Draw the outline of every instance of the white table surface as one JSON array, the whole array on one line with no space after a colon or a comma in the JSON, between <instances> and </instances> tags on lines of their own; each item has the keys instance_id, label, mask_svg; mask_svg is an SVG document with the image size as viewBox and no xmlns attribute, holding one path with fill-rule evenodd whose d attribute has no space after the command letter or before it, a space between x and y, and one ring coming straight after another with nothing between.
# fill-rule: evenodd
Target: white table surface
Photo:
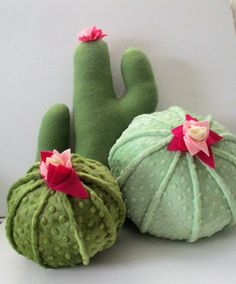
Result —
<instances>
[{"instance_id":1,"label":"white table surface","mask_svg":"<svg viewBox=\"0 0 236 284\"><path fill-rule=\"evenodd\" d=\"M65 284L69 283L90 284L104 284L108 283L112 284L116 284L120 283L125 284L145 284L166 284L196 284L227 284L236 283L236 227L232 227L220 233L209 239L205 239L193 244L189 244L184 242L177 242L159 239L146 235L140 234L134 226L130 223L126 224L120 233L118 240L113 247L99 254L93 258L89 266L79 266L74 268L58 269L45 269L17 254L10 246L7 241L5 236L4 223L0 226L0 284L23 284L27 283L40 284Z\"/></svg>"}]
</instances>

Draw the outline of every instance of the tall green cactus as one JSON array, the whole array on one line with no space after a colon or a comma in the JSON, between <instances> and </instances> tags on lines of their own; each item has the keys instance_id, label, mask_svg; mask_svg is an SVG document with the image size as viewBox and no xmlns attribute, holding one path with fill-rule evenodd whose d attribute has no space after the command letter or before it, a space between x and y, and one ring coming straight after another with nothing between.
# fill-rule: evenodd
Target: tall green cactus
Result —
<instances>
[{"instance_id":1,"label":"tall green cactus","mask_svg":"<svg viewBox=\"0 0 236 284\"><path fill-rule=\"evenodd\" d=\"M149 113L155 110L157 102L157 91L150 63L144 53L138 49L132 48L127 49L122 57L121 65L121 69L126 88L126 93L122 98L118 99L115 94L113 86L108 48L106 43L101 39L92 41L80 43L75 52L74 61L74 85L73 112L75 139L75 153L79 153L83 156L97 160L107 165L107 161L109 150L132 120L136 116L143 113ZM62 150L69 147L69 127L68 110L65 106L61 106L53 107L46 113L42 122L39 135L38 152L42 149L57 149ZM67 121L62 123L63 118Z\"/></svg>"}]
</instances>

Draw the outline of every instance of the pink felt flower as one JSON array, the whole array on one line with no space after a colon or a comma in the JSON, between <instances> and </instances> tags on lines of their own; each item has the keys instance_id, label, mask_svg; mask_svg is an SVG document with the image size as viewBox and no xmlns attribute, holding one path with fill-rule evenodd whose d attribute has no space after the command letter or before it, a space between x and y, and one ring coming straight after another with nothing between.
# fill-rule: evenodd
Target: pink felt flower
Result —
<instances>
[{"instance_id":1,"label":"pink felt flower","mask_svg":"<svg viewBox=\"0 0 236 284\"><path fill-rule=\"evenodd\" d=\"M170 151L182 151L189 152L192 156L196 156L206 164L211 167L215 169L215 165L213 153L211 149L211 145L214 144L223 138L223 137L219 135L215 132L209 129L209 121L199 121L188 114L186 116L186 120L183 124L176 127L171 130L174 136L166 148Z\"/></svg>"},{"instance_id":2,"label":"pink felt flower","mask_svg":"<svg viewBox=\"0 0 236 284\"><path fill-rule=\"evenodd\" d=\"M84 198L88 198L89 196L78 176L72 166L71 159L71 153L70 148L62 153L57 152L56 150L50 151L41 151L40 172L48 186L50 188L54 190L60 191L75 197Z\"/></svg>"},{"instance_id":3,"label":"pink felt flower","mask_svg":"<svg viewBox=\"0 0 236 284\"><path fill-rule=\"evenodd\" d=\"M40 171L46 180L47 179L48 169L49 164L56 166L62 165L67 168L71 168L72 167L71 160L71 153L70 148L62 153L61 154L55 150L51 151L45 151L41 152L41 158L43 159L40 164Z\"/></svg>"},{"instance_id":4,"label":"pink felt flower","mask_svg":"<svg viewBox=\"0 0 236 284\"><path fill-rule=\"evenodd\" d=\"M107 35L103 33L102 29L99 29L95 26L91 26L93 27L86 28L81 31L78 36L78 39L81 41L87 42L88 41L94 41L102 38L106 36L108 36Z\"/></svg>"}]
</instances>

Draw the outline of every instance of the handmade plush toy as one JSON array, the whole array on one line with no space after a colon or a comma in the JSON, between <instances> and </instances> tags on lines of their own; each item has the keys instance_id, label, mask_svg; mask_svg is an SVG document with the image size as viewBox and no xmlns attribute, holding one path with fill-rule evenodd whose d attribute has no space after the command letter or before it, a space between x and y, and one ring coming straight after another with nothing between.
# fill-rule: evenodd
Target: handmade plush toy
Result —
<instances>
[{"instance_id":1,"label":"handmade plush toy","mask_svg":"<svg viewBox=\"0 0 236 284\"><path fill-rule=\"evenodd\" d=\"M21 254L43 266L56 268L81 264L87 265L91 257L97 253L109 247L116 241L117 233L125 220L126 210L118 185L111 173L104 165L97 161L85 158L77 154L71 154L69 148L69 141L70 135L69 126L70 122L68 109L65 105L57 104L46 113L42 120L38 141L38 150L41 154L41 162L36 162L28 172L11 187L8 197L8 210L6 226L7 235L13 247ZM90 36L95 34L94 40L103 35L101 31L92 29ZM85 123L84 128L86 128L86 120L79 123ZM99 149L104 145L97 145ZM92 59L87 57L88 62ZM89 71L92 72L92 66Z\"/></svg>"},{"instance_id":2,"label":"handmade plush toy","mask_svg":"<svg viewBox=\"0 0 236 284\"><path fill-rule=\"evenodd\" d=\"M64 151L61 155L57 151L49 152L41 152L42 156L41 164L35 163L25 176L20 179L12 186L8 196L8 211L6 227L8 237L13 247L21 254L43 266L56 268L67 266L73 266L81 263L85 265L89 264L89 259L97 253L111 246L117 238L117 232L124 222L125 216L125 207L117 183L107 168L97 161L87 159L75 154L70 157L70 151Z\"/></svg>"},{"instance_id":3,"label":"handmade plush toy","mask_svg":"<svg viewBox=\"0 0 236 284\"><path fill-rule=\"evenodd\" d=\"M114 92L107 44L101 39L106 35L99 29L94 27L82 31L78 38L82 41L76 49L74 57L74 91L73 106L75 141L75 152L89 158L97 160L107 166L107 159L109 151L112 146L124 130L135 116L144 113L149 113L155 110L157 102L157 91L150 63L144 53L138 49L132 48L127 49L122 58L121 65L121 69L127 91L122 98L118 99ZM49 112L49 124L53 126L52 134L56 133L54 129L61 131L61 136L63 141L67 136L67 132L69 128L68 111L66 106L61 105L52 108ZM51 135L52 142L48 140L48 133L51 133L51 127L47 127L46 130L41 130L45 134L40 136L39 149L53 149L54 139L54 135Z\"/></svg>"},{"instance_id":4,"label":"handmade plush toy","mask_svg":"<svg viewBox=\"0 0 236 284\"><path fill-rule=\"evenodd\" d=\"M236 219L236 138L223 126L209 116L205 118L189 114L179 107L172 107L165 111L136 117L111 149L109 157L109 162L112 172L118 179L127 208L127 214L144 234L146 232L159 237L182 240L193 242L203 237L208 237L228 226L234 224Z\"/></svg>"}]
</instances>

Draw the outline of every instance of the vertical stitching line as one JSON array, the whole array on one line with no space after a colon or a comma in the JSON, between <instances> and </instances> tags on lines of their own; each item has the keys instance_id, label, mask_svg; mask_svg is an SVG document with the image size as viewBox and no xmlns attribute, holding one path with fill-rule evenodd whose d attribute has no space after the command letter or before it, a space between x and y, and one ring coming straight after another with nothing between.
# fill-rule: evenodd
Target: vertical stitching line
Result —
<instances>
[{"instance_id":1,"label":"vertical stitching line","mask_svg":"<svg viewBox=\"0 0 236 284\"><path fill-rule=\"evenodd\" d=\"M41 200L40 201L40 202L32 217L31 228L31 244L34 258L36 262L42 265L44 265L44 264L40 255L38 244L39 235L38 226L38 218L37 218L42 211L46 202L48 199L50 195L50 189L46 189L46 191Z\"/></svg>"},{"instance_id":2,"label":"vertical stitching line","mask_svg":"<svg viewBox=\"0 0 236 284\"><path fill-rule=\"evenodd\" d=\"M176 152L175 156L164 178L161 183L159 188L155 193L150 202L149 206L148 206L141 223L141 230L142 232L146 232L148 229L148 227L152 219L153 212L155 211L160 202L164 192L173 173L177 165L181 155L181 152L177 151L179 152Z\"/></svg>"},{"instance_id":3,"label":"vertical stitching line","mask_svg":"<svg viewBox=\"0 0 236 284\"><path fill-rule=\"evenodd\" d=\"M73 228L75 234L75 238L78 244L80 249L80 253L82 258L83 264L86 265L89 263L89 257L85 242L86 241L82 238L82 234L78 234L81 232L79 227L75 220L74 215L72 208L71 202L70 201L66 195L66 194L61 193L62 202L69 218L70 223ZM79 230L79 233L78 232Z\"/></svg>"},{"instance_id":4,"label":"vertical stitching line","mask_svg":"<svg viewBox=\"0 0 236 284\"><path fill-rule=\"evenodd\" d=\"M192 181L194 200L194 217L192 225L192 231L190 236L188 240L191 242L192 242L196 241L199 237L200 226L201 212L201 202L200 189L198 176L196 171L195 166L193 159L190 155L186 153L191 180Z\"/></svg>"}]
</instances>

